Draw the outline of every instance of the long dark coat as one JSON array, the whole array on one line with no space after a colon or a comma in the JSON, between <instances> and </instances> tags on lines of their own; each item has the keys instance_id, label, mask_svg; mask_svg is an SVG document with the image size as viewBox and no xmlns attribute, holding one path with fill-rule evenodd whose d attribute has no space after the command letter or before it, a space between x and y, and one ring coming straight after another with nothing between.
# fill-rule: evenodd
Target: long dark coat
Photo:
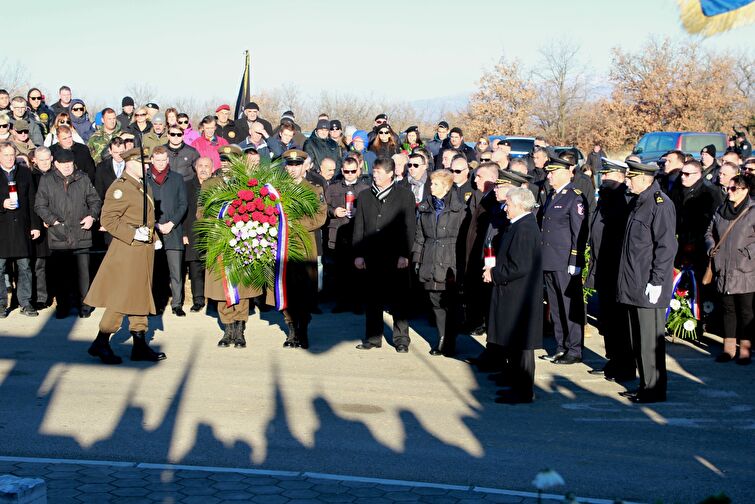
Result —
<instances>
[{"instance_id":1,"label":"long dark coat","mask_svg":"<svg viewBox=\"0 0 755 504\"><path fill-rule=\"evenodd\" d=\"M8 176L5 170L0 169L0 258L26 258L31 257L32 252L31 235L31 229L40 229L41 221L33 210L36 193L31 170L25 167L16 166L13 172L19 204L18 208L14 210L7 210L2 206L2 202L9 197Z\"/></svg>"},{"instance_id":2,"label":"long dark coat","mask_svg":"<svg viewBox=\"0 0 755 504\"><path fill-rule=\"evenodd\" d=\"M412 254L412 262L420 264L418 276L419 280L427 290L445 290L448 284L455 284L458 278L456 248L460 227L465 214L461 196L453 187L444 198L445 206L437 217L433 202L433 197L429 194L420 204L418 208L419 217Z\"/></svg>"},{"instance_id":3,"label":"long dark coat","mask_svg":"<svg viewBox=\"0 0 755 504\"><path fill-rule=\"evenodd\" d=\"M184 234L183 225L186 216L188 205L184 181L181 174L169 170L167 177L162 185L157 185L149 171L147 177L154 196L156 218L156 223L163 224L171 222L175 225L169 234L165 235L158 233L166 250L184 250L183 238Z\"/></svg>"},{"instance_id":4,"label":"long dark coat","mask_svg":"<svg viewBox=\"0 0 755 504\"><path fill-rule=\"evenodd\" d=\"M193 226L197 219L198 200L201 187L199 180L195 176L185 181L185 189L187 197L188 209L186 214L186 218L183 224L183 235L188 238L189 244L185 246L184 261L197 261L203 259L195 247L197 236Z\"/></svg>"},{"instance_id":5,"label":"long dark coat","mask_svg":"<svg viewBox=\"0 0 755 504\"><path fill-rule=\"evenodd\" d=\"M487 341L508 348L518 350L538 349L542 346L543 311L542 307L543 291L543 282L541 234L534 215L529 214L508 226L501 237L496 254L496 265L492 270L493 287L488 322Z\"/></svg>"}]
</instances>

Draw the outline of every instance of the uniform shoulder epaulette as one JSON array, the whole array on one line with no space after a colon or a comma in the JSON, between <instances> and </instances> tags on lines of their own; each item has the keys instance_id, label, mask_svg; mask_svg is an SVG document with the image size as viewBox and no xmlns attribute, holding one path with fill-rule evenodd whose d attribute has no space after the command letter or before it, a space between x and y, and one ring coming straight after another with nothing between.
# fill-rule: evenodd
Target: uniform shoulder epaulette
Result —
<instances>
[{"instance_id":1,"label":"uniform shoulder epaulette","mask_svg":"<svg viewBox=\"0 0 755 504\"><path fill-rule=\"evenodd\" d=\"M574 193L578 195L581 195L582 193L583 192L579 189L575 188L573 188Z\"/></svg>"},{"instance_id":2,"label":"uniform shoulder epaulette","mask_svg":"<svg viewBox=\"0 0 755 504\"><path fill-rule=\"evenodd\" d=\"M660 191L656 191L654 197L655 195L655 200L656 204L661 204L665 201L664 200L662 196L662 192Z\"/></svg>"}]
</instances>

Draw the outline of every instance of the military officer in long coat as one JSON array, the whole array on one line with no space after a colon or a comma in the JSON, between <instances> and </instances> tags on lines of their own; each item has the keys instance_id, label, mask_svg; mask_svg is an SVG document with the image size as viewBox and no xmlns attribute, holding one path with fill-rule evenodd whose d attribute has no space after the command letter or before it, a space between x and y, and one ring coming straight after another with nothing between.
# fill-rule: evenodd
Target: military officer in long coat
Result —
<instances>
[{"instance_id":1,"label":"military officer in long coat","mask_svg":"<svg viewBox=\"0 0 755 504\"><path fill-rule=\"evenodd\" d=\"M619 267L617 287L617 301L626 306L630 337L640 376L640 386L636 394L627 394L632 402L643 403L661 402L666 400L667 386L667 376L665 360L665 313L673 294L673 263L678 245L675 236L676 213L675 208L669 197L664 194L654 177L657 167L628 160L627 180L630 191L637 196L627 221Z\"/></svg>"},{"instance_id":2,"label":"military officer in long coat","mask_svg":"<svg viewBox=\"0 0 755 504\"><path fill-rule=\"evenodd\" d=\"M218 343L219 347L228 347L232 345L236 348L246 348L245 330L249 315L250 299L262 295L262 290L256 287L239 285L237 286L239 301L234 304L228 304L221 273L207 265L205 272L205 279L204 294L206 298L217 301L217 307L220 320L224 327L224 334ZM223 183L227 181L226 177L229 169L228 161L230 161L232 156L242 156L242 150L235 145L220 147L219 154L223 167L213 176L202 183L201 188L204 190ZM204 211L200 206L197 212L197 218L202 218Z\"/></svg>"},{"instance_id":3,"label":"military officer in long coat","mask_svg":"<svg viewBox=\"0 0 755 504\"><path fill-rule=\"evenodd\" d=\"M143 223L144 207L144 187L142 176L141 151L137 148L132 148L121 155L126 162L123 174L107 189L100 219L102 225L113 238L101 265L84 302L89 306L105 308L99 327L98 335L88 350L90 355L98 357L106 364L120 364L123 360L114 353L109 344L110 336L119 330L124 315L129 317L129 330L133 340L131 361L158 361L166 358L165 354L151 349L144 338L148 327L147 315L156 313L152 293L152 278L156 241L152 231L155 225L154 200L147 186L147 223Z\"/></svg>"}]
</instances>

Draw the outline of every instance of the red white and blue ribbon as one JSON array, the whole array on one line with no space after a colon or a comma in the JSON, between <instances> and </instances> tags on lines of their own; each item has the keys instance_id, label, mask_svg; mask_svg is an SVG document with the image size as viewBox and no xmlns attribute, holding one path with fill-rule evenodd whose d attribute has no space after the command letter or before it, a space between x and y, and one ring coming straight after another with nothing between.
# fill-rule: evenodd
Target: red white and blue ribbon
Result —
<instances>
[{"instance_id":1,"label":"red white and blue ribbon","mask_svg":"<svg viewBox=\"0 0 755 504\"><path fill-rule=\"evenodd\" d=\"M240 295L237 286L230 282L228 274L229 273L228 268L224 267L222 256L219 256L218 259L225 296L227 306L234 306L240 302ZM217 218L219 219L223 219L230 204L228 201L222 205Z\"/></svg>"},{"instance_id":2,"label":"red white and blue ribbon","mask_svg":"<svg viewBox=\"0 0 755 504\"><path fill-rule=\"evenodd\" d=\"M278 211L278 238L275 256L274 281L274 286L275 308L279 311L284 310L287 306L287 300L286 281L288 257L289 231L288 219L284 212L281 200L280 195L272 185L268 183L264 186L269 190L270 194L275 195L276 199L276 207Z\"/></svg>"},{"instance_id":3,"label":"red white and blue ribbon","mask_svg":"<svg viewBox=\"0 0 755 504\"><path fill-rule=\"evenodd\" d=\"M691 268L685 267L678 271L674 277L673 284L672 293L676 293L679 285L686 274L691 278L691 288L688 292L690 306L693 316L699 321L701 317L699 299L699 291L694 274ZM669 306L666 312L666 318L668 318L672 308Z\"/></svg>"}]
</instances>

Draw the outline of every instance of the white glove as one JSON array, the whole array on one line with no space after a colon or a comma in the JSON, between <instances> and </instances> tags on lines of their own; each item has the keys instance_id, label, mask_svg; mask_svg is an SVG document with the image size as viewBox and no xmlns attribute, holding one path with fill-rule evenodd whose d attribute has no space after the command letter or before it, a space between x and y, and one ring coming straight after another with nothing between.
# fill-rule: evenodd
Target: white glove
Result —
<instances>
[{"instance_id":1,"label":"white glove","mask_svg":"<svg viewBox=\"0 0 755 504\"><path fill-rule=\"evenodd\" d=\"M154 243L155 250L161 250L163 247L162 241L158 239L157 238Z\"/></svg>"},{"instance_id":2,"label":"white glove","mask_svg":"<svg viewBox=\"0 0 755 504\"><path fill-rule=\"evenodd\" d=\"M568 274L573 276L578 275L581 271L581 267L573 266L569 266L567 270Z\"/></svg>"},{"instance_id":3,"label":"white glove","mask_svg":"<svg viewBox=\"0 0 755 504\"><path fill-rule=\"evenodd\" d=\"M150 234L149 230L145 225L136 229L134 237L135 241L145 242L149 242Z\"/></svg>"},{"instance_id":4,"label":"white glove","mask_svg":"<svg viewBox=\"0 0 755 504\"><path fill-rule=\"evenodd\" d=\"M656 304L661 294L662 290L662 286L655 286L649 283L648 283L645 290L645 294L648 298L651 304Z\"/></svg>"}]
</instances>

